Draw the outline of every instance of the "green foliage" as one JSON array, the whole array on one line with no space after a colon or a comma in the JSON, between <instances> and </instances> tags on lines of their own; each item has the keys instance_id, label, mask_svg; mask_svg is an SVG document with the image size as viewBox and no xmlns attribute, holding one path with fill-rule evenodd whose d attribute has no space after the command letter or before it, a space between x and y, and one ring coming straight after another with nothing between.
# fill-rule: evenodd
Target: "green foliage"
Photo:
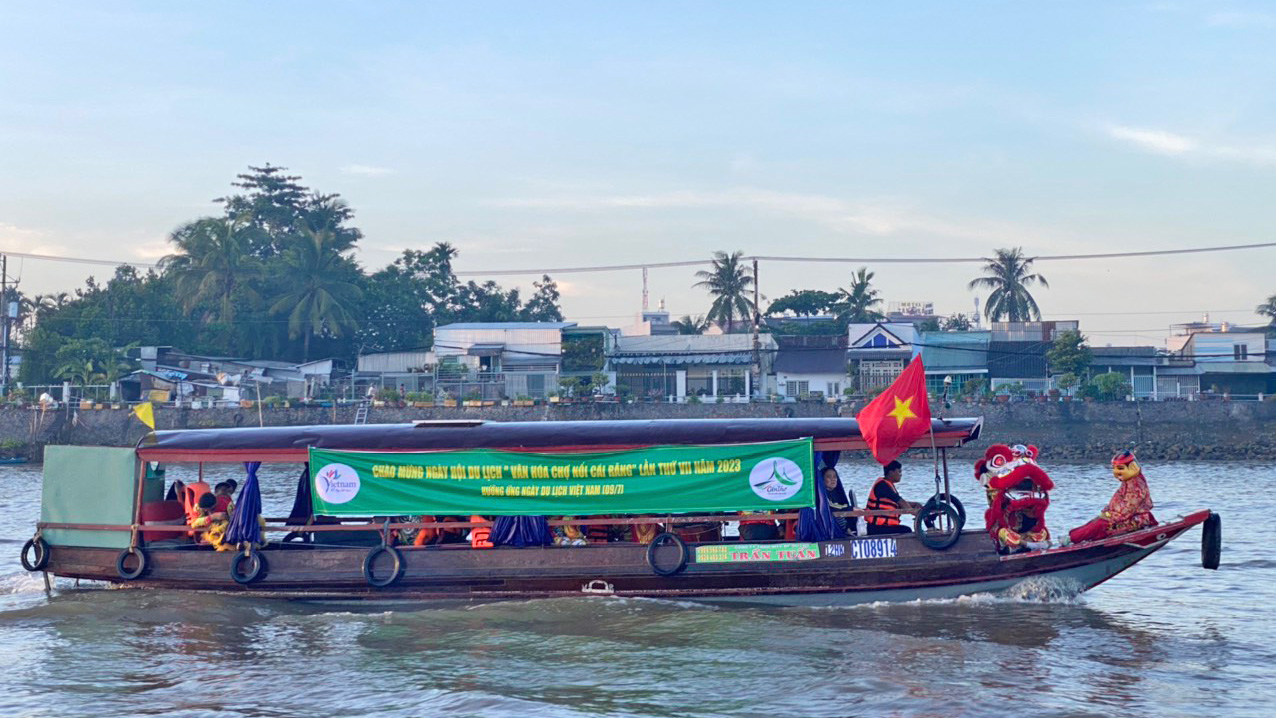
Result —
<instances>
[{"instance_id":1,"label":"green foliage","mask_svg":"<svg viewBox=\"0 0 1276 718\"><path fill-rule=\"evenodd\" d=\"M56 370L77 374L57 361L58 350L73 340L97 339L114 348L135 345L171 346L197 354L301 361L318 354L352 361L359 353L429 347L436 325L462 321L560 321L559 290L550 277L542 277L525 303L517 289L507 291L494 283L459 282L451 267L457 250L443 242L426 251L409 250L388 266L366 275L349 255L363 234L350 225L355 213L335 195L312 191L283 168L266 165L237 176L236 193L218 199L224 215L194 219L172 232L173 253L162 260L160 271L143 273L122 265L104 286L92 278L72 294L64 293L26 298L13 293L19 304L17 331L24 353L19 380L34 384L52 382ZM89 373L111 374L104 366Z\"/></svg>"},{"instance_id":2,"label":"green foliage","mask_svg":"<svg viewBox=\"0 0 1276 718\"><path fill-rule=\"evenodd\" d=\"M712 269L698 271L695 276L700 279L693 287L706 289L713 301L706 316L709 321L715 322L730 334L750 326L754 307L750 294L753 290L755 278L743 262L743 252L737 251L729 255L724 252L715 252Z\"/></svg>"},{"instance_id":3,"label":"green foliage","mask_svg":"<svg viewBox=\"0 0 1276 718\"><path fill-rule=\"evenodd\" d=\"M377 399L390 403L396 403L402 400L402 398L398 390L393 388L382 388L377 393Z\"/></svg>"},{"instance_id":4,"label":"green foliage","mask_svg":"<svg viewBox=\"0 0 1276 718\"><path fill-rule=\"evenodd\" d=\"M838 323L842 326L855 323L869 323L882 320L884 316L877 308L881 303L878 290L872 288L871 283L876 274L861 266L852 277L852 282L849 288L841 290L839 301L831 307L836 313Z\"/></svg>"},{"instance_id":5,"label":"green foliage","mask_svg":"<svg viewBox=\"0 0 1276 718\"><path fill-rule=\"evenodd\" d=\"M841 297L838 293L834 293L815 290L792 290L789 294L772 302L765 312L770 316L789 314L800 316L814 316L828 313Z\"/></svg>"},{"instance_id":6,"label":"green foliage","mask_svg":"<svg viewBox=\"0 0 1276 718\"><path fill-rule=\"evenodd\" d=\"M570 334L563 337L561 348L562 364L562 370L568 372L594 371L602 369L605 363L604 347L604 336L600 333Z\"/></svg>"},{"instance_id":7,"label":"green foliage","mask_svg":"<svg viewBox=\"0 0 1276 718\"><path fill-rule=\"evenodd\" d=\"M678 334L683 335L701 335L709 328L710 324L709 320L703 315L685 315L681 318L671 322L671 326L675 328Z\"/></svg>"},{"instance_id":8,"label":"green foliage","mask_svg":"<svg viewBox=\"0 0 1276 718\"><path fill-rule=\"evenodd\" d=\"M1040 319L1040 308L1026 287L1038 283L1048 290L1049 286L1044 276L1031 272L1034 259L1023 256L1022 248L997 249L993 258L985 258L987 263L984 267L985 276L974 279L968 285L969 289L987 288L991 290L985 306L985 314L990 321L1024 322Z\"/></svg>"},{"instance_id":9,"label":"green foliage","mask_svg":"<svg viewBox=\"0 0 1276 718\"><path fill-rule=\"evenodd\" d=\"M1086 387L1093 389L1090 395L1100 400L1107 401L1123 400L1131 395L1132 389L1127 376L1118 372L1108 372L1094 376Z\"/></svg>"},{"instance_id":10,"label":"green foliage","mask_svg":"<svg viewBox=\"0 0 1276 718\"><path fill-rule=\"evenodd\" d=\"M1265 302L1257 306L1255 310L1257 314L1267 317L1271 326L1276 327L1276 293L1267 298Z\"/></svg>"},{"instance_id":11,"label":"green foliage","mask_svg":"<svg viewBox=\"0 0 1276 718\"><path fill-rule=\"evenodd\" d=\"M941 330L940 319L932 317L924 320L915 324L917 331L922 332L937 332Z\"/></svg>"},{"instance_id":12,"label":"green foliage","mask_svg":"<svg viewBox=\"0 0 1276 718\"><path fill-rule=\"evenodd\" d=\"M1055 374L1070 374L1076 377L1084 374L1092 361L1093 355L1090 347L1086 345L1084 337L1077 331L1071 330L1060 333L1047 351L1046 356L1051 372Z\"/></svg>"},{"instance_id":13,"label":"green foliage","mask_svg":"<svg viewBox=\"0 0 1276 718\"><path fill-rule=\"evenodd\" d=\"M988 385L988 380L984 378L972 378L966 380L963 384L961 390L962 397L971 398L981 396L986 393Z\"/></svg>"},{"instance_id":14,"label":"green foliage","mask_svg":"<svg viewBox=\"0 0 1276 718\"><path fill-rule=\"evenodd\" d=\"M1074 387L1078 385L1079 379L1077 375L1072 373L1064 373L1056 378L1056 385L1059 390L1066 393Z\"/></svg>"},{"instance_id":15,"label":"green foliage","mask_svg":"<svg viewBox=\"0 0 1276 718\"><path fill-rule=\"evenodd\" d=\"M943 321L942 327L944 331L969 331L973 328L970 318L963 314L954 314Z\"/></svg>"}]
</instances>

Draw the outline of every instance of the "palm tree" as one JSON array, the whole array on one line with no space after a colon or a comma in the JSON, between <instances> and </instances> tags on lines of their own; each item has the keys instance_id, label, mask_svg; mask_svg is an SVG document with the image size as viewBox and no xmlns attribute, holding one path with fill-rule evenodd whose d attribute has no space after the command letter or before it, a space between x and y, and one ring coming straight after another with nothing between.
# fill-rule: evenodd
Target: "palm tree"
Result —
<instances>
[{"instance_id":1,"label":"palm tree","mask_svg":"<svg viewBox=\"0 0 1276 718\"><path fill-rule=\"evenodd\" d=\"M1048 290L1049 286L1044 276L1031 272L1034 258L1025 257L1021 248L1008 249L996 249L994 258L984 258L987 263L983 269L985 276L974 279L968 285L969 289L987 288L991 290L985 306L985 315L991 321L1002 321L1019 322L1040 320L1041 314L1037 303L1028 290L1027 286L1037 283Z\"/></svg>"},{"instance_id":2,"label":"palm tree","mask_svg":"<svg viewBox=\"0 0 1276 718\"><path fill-rule=\"evenodd\" d=\"M875 308L882 303L878 290L871 288L871 282L876 275L865 267L861 267L852 276L851 287L839 291L840 299L833 307L838 322L843 325L854 323L864 323L880 321L885 316Z\"/></svg>"},{"instance_id":3,"label":"palm tree","mask_svg":"<svg viewBox=\"0 0 1276 718\"><path fill-rule=\"evenodd\" d=\"M291 284L270 308L272 313L288 315L289 339L303 338L303 361L308 361L311 336L326 334L333 337L341 337L344 331L358 328L353 309L363 292L351 281L352 268L344 253L349 245L329 227L316 230L302 223L298 228L298 239L284 254Z\"/></svg>"},{"instance_id":4,"label":"palm tree","mask_svg":"<svg viewBox=\"0 0 1276 718\"><path fill-rule=\"evenodd\" d=\"M699 335L704 333L708 328L710 323L704 315L684 315L681 319L671 322L671 326L675 328L680 335Z\"/></svg>"},{"instance_id":5,"label":"palm tree","mask_svg":"<svg viewBox=\"0 0 1276 718\"><path fill-rule=\"evenodd\" d=\"M737 251L729 255L724 252L714 252L712 271L701 270L694 275L700 279L693 287L706 289L714 299L705 319L719 324L729 333L733 331L737 320L749 320L754 310L754 305L748 294L753 290L755 279L743 263L743 252Z\"/></svg>"},{"instance_id":6,"label":"palm tree","mask_svg":"<svg viewBox=\"0 0 1276 718\"><path fill-rule=\"evenodd\" d=\"M1276 294L1272 294L1263 304L1256 306L1256 312L1260 315L1268 317L1272 325L1276 327Z\"/></svg>"},{"instance_id":7,"label":"palm tree","mask_svg":"<svg viewBox=\"0 0 1276 718\"><path fill-rule=\"evenodd\" d=\"M228 323L234 320L234 303L236 298L256 296L247 282L262 274L262 264L252 253L253 242L259 231L252 227L248 214L235 218L204 218L183 226L172 233L170 240L177 246L177 252L160 259L160 269L174 276L178 298L188 312L203 301L216 301L220 307L217 319Z\"/></svg>"}]
</instances>

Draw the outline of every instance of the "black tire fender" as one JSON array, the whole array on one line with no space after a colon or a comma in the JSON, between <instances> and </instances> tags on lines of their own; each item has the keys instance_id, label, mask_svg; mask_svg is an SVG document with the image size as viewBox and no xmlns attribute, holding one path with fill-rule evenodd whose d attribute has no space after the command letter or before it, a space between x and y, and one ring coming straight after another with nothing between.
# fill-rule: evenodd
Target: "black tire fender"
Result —
<instances>
[{"instance_id":1,"label":"black tire fender","mask_svg":"<svg viewBox=\"0 0 1276 718\"><path fill-rule=\"evenodd\" d=\"M690 551L684 540L676 534L669 532L663 532L653 538L646 551L646 561L655 574L662 576L670 576L680 573L686 568L690 555ZM660 566L656 561L655 554L658 547L664 543L672 543L679 548L679 560L672 568Z\"/></svg>"},{"instance_id":2,"label":"black tire fender","mask_svg":"<svg viewBox=\"0 0 1276 718\"><path fill-rule=\"evenodd\" d=\"M266 568L266 559L257 548L250 548L247 554L241 551L237 551L232 558L230 564L230 575L235 582L243 585L247 585L261 578ZM245 561L251 561L246 572L240 573Z\"/></svg>"},{"instance_id":3,"label":"black tire fender","mask_svg":"<svg viewBox=\"0 0 1276 718\"><path fill-rule=\"evenodd\" d=\"M934 550L945 550L953 546L960 539L962 531L959 514L955 507L943 501L937 501L933 503L928 502L918 515L917 520L917 535L922 544ZM953 529L949 533L936 536L927 532L925 526L928 522L933 524L935 520L942 516L947 516Z\"/></svg>"},{"instance_id":4,"label":"black tire fender","mask_svg":"<svg viewBox=\"0 0 1276 718\"><path fill-rule=\"evenodd\" d=\"M130 547L121 551L117 557L116 563L117 573L121 579L128 580L133 580L139 578L146 570L148 566L147 554L141 547ZM130 570L125 567L125 562L132 555L136 555L138 564L135 569Z\"/></svg>"},{"instance_id":5,"label":"black tire fender","mask_svg":"<svg viewBox=\"0 0 1276 718\"><path fill-rule=\"evenodd\" d=\"M949 503L956 509L958 516L958 528L963 530L968 516L961 501L955 496L950 495L949 500L945 500L942 494L937 494L929 499L923 507L922 512L924 513L929 509L933 509L939 503ZM932 517L932 524L934 519Z\"/></svg>"},{"instance_id":6,"label":"black tire fender","mask_svg":"<svg viewBox=\"0 0 1276 718\"><path fill-rule=\"evenodd\" d=\"M365 557L362 568L364 577L368 584L377 588L386 587L396 582L401 576L403 569L403 559L401 554L396 548L386 545L373 547ZM388 553L393 561L393 567L389 577L377 578L373 575L372 568L375 561L383 552Z\"/></svg>"},{"instance_id":7,"label":"black tire fender","mask_svg":"<svg viewBox=\"0 0 1276 718\"><path fill-rule=\"evenodd\" d=\"M1220 564L1222 544L1222 538L1221 517L1212 511L1202 525L1201 550L1201 562L1204 569L1217 570Z\"/></svg>"},{"instance_id":8,"label":"black tire fender","mask_svg":"<svg viewBox=\"0 0 1276 718\"><path fill-rule=\"evenodd\" d=\"M32 572L41 570L46 567L49 559L49 548L47 543L41 537L37 536L29 540L23 545L20 556L20 560L24 569ZM34 560L28 560L28 553L34 548Z\"/></svg>"}]
</instances>

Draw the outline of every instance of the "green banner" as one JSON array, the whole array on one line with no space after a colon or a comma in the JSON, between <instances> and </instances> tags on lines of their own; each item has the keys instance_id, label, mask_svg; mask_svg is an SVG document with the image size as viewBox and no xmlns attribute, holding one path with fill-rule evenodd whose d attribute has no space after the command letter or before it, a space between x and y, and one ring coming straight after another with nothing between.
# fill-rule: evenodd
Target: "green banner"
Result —
<instances>
[{"instance_id":1,"label":"green banner","mask_svg":"<svg viewBox=\"0 0 1276 718\"><path fill-rule=\"evenodd\" d=\"M660 446L636 450L579 454L551 454L487 450L399 453L310 450L313 511L316 515L343 516L452 515L580 515L762 511L813 506L815 481L811 439L792 441L734 445Z\"/></svg>"}]
</instances>

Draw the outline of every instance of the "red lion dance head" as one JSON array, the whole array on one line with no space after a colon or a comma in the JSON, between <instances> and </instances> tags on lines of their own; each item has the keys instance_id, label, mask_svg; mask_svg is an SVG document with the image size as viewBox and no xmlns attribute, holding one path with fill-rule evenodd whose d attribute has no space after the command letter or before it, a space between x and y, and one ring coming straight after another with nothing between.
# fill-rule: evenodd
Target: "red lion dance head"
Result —
<instances>
[{"instance_id":1,"label":"red lion dance head","mask_svg":"<svg viewBox=\"0 0 1276 718\"><path fill-rule=\"evenodd\" d=\"M1053 483L1047 474L1037 463L1038 449L1034 446L995 444L986 449L984 458L975 463L976 477L988 492L989 507L985 514L986 528L1002 552L1010 552L1035 548L1049 540L1049 533L1046 527L1045 514L1049 504L1049 491L1053 489Z\"/></svg>"}]
</instances>

